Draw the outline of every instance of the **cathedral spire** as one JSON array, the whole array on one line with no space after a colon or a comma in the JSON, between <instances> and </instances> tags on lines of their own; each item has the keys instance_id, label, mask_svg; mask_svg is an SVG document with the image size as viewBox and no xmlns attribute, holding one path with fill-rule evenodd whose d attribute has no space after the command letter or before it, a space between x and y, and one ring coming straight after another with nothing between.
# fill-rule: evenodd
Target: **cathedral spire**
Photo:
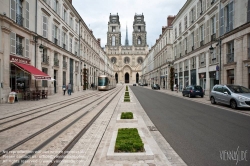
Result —
<instances>
[{"instance_id":1,"label":"cathedral spire","mask_svg":"<svg viewBox=\"0 0 250 166\"><path fill-rule=\"evenodd\" d=\"M129 44L128 36L127 25L126 26L126 33L125 46L128 46Z\"/></svg>"}]
</instances>

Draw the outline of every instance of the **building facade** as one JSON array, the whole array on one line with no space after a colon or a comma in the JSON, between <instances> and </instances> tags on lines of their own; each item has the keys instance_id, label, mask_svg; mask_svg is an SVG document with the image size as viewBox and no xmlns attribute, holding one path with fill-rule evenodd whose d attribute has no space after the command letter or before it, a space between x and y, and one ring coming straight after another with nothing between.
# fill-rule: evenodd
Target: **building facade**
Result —
<instances>
[{"instance_id":1,"label":"building facade","mask_svg":"<svg viewBox=\"0 0 250 166\"><path fill-rule=\"evenodd\" d=\"M172 51L173 43L172 44L173 38L173 31L172 22L175 17L173 16L168 16L167 21L168 21L167 26L163 26L162 29L162 34L160 34L158 39L157 39L155 44L153 45L149 51L143 64L143 82L149 85L154 84L159 84L161 88L166 89L170 89L170 68L172 67L173 55Z\"/></svg>"},{"instance_id":2,"label":"building facade","mask_svg":"<svg viewBox=\"0 0 250 166\"><path fill-rule=\"evenodd\" d=\"M132 45L129 45L127 30L126 33L125 45L121 45L121 27L118 14L114 15L110 15L108 24L107 41L107 45L105 46L105 50L112 63L114 64L114 75L117 83L138 83L141 78L142 68L142 64L148 51L147 40L146 24L144 20L144 14L135 14L134 18L133 27Z\"/></svg>"},{"instance_id":3,"label":"building facade","mask_svg":"<svg viewBox=\"0 0 250 166\"><path fill-rule=\"evenodd\" d=\"M82 91L84 83L88 86L92 83L97 84L97 77L102 74L113 75L113 66L100 44L100 39L96 39L81 17L72 5L72 1L68 0L13 0L9 1L4 1L0 8L0 24L1 28L0 35L1 40L0 43L0 80L1 84L0 91L0 103L7 102L8 94L12 91L17 92L19 98L22 98L22 92L29 90L47 90L49 95L57 93L62 93L62 86L71 83L73 87L73 91ZM87 77L86 82L83 81L83 68L87 69ZM42 72L38 76L36 72Z\"/></svg>"}]
</instances>

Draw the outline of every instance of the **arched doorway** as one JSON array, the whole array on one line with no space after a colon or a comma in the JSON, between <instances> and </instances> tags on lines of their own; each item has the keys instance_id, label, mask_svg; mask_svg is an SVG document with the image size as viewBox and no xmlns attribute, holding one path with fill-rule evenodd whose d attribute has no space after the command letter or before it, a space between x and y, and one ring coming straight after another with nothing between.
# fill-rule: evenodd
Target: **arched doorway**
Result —
<instances>
[{"instance_id":1,"label":"arched doorway","mask_svg":"<svg viewBox=\"0 0 250 166\"><path fill-rule=\"evenodd\" d=\"M129 83L129 74L127 73L125 73L125 83Z\"/></svg>"},{"instance_id":2,"label":"arched doorway","mask_svg":"<svg viewBox=\"0 0 250 166\"><path fill-rule=\"evenodd\" d=\"M118 83L118 74L116 73L115 75L116 83Z\"/></svg>"},{"instance_id":3,"label":"arched doorway","mask_svg":"<svg viewBox=\"0 0 250 166\"><path fill-rule=\"evenodd\" d=\"M136 83L138 83L139 79L139 74L137 72L136 77Z\"/></svg>"}]
</instances>

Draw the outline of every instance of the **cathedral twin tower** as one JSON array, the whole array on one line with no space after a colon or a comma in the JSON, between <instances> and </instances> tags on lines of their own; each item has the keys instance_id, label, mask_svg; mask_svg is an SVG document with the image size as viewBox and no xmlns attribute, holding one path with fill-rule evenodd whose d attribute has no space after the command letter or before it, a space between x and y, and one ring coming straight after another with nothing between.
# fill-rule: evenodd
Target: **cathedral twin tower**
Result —
<instances>
[{"instance_id":1,"label":"cathedral twin tower","mask_svg":"<svg viewBox=\"0 0 250 166\"><path fill-rule=\"evenodd\" d=\"M146 34L147 36L146 28L146 24L144 20L144 14L135 14L134 18L133 27L132 41L132 45L129 45L128 34L126 27L126 34L125 45L121 45L121 33L120 29L121 27L118 14L114 15L110 14L109 19L108 26L107 39L107 43L105 47L106 52L111 61L114 65L115 76L117 83L137 83L139 82L142 69L141 65L145 57L148 52L148 48Z\"/></svg>"}]
</instances>

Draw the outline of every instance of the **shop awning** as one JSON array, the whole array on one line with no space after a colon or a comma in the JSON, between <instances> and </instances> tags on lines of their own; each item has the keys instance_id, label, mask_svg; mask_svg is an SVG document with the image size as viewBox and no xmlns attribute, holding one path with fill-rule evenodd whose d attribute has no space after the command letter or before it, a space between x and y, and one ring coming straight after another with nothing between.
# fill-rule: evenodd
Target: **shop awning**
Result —
<instances>
[{"instance_id":1,"label":"shop awning","mask_svg":"<svg viewBox=\"0 0 250 166\"><path fill-rule=\"evenodd\" d=\"M18 67L24 70L25 71L26 71L35 77L35 79L40 80L51 80L51 77L45 73L33 66L32 65L15 62L13 62L11 63Z\"/></svg>"}]
</instances>

